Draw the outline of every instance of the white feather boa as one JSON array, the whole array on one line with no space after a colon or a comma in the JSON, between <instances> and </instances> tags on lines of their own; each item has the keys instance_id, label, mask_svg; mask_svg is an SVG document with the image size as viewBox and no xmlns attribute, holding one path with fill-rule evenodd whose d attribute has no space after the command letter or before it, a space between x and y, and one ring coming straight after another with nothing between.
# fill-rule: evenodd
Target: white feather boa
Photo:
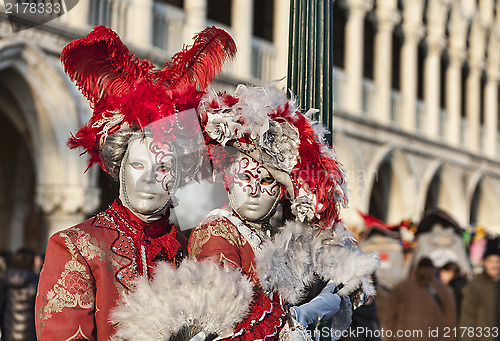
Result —
<instances>
[{"instance_id":1,"label":"white feather boa","mask_svg":"<svg viewBox=\"0 0 500 341\"><path fill-rule=\"evenodd\" d=\"M179 332L188 329L185 339L188 339L198 332L203 330L206 334L219 333L233 329L235 324L241 320L247 313L253 292L252 285L250 281L238 271L222 267L211 261L200 262L191 260L184 260L176 270L168 263L159 263L156 267L154 279L150 281L141 277L136 283L136 289L123 297L122 304L113 311L110 322L117 324L117 332L111 340L115 341L122 340L144 341L157 340L168 340Z\"/></svg>"},{"instance_id":2,"label":"white feather boa","mask_svg":"<svg viewBox=\"0 0 500 341\"><path fill-rule=\"evenodd\" d=\"M262 245L262 249L256 253L256 266L259 279L264 291L277 292L289 303L293 305L299 303L306 294L306 288L316 280L318 276L327 282L332 281L338 285L343 284L342 289L337 293L341 296L346 296L360 287L367 295L374 295L375 291L371 282L368 278L377 269L380 264L379 260L373 255L363 253L344 236L334 232L323 230L314 229L301 222L289 222L282 228L272 241L268 241Z\"/></svg>"}]
</instances>

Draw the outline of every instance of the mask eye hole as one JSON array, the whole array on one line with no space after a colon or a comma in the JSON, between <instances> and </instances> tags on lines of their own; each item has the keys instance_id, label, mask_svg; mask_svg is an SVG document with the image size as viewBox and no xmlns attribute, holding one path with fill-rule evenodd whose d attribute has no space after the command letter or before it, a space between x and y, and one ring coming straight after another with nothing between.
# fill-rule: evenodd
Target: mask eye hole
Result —
<instances>
[{"instance_id":1,"label":"mask eye hole","mask_svg":"<svg viewBox=\"0 0 500 341\"><path fill-rule=\"evenodd\" d=\"M138 170L144 170L144 165L142 163L138 162L130 162L130 165L133 169Z\"/></svg>"},{"instance_id":2,"label":"mask eye hole","mask_svg":"<svg viewBox=\"0 0 500 341\"><path fill-rule=\"evenodd\" d=\"M242 173L238 173L237 176L238 179L243 182L249 183L251 180L250 176L248 174Z\"/></svg>"},{"instance_id":3,"label":"mask eye hole","mask_svg":"<svg viewBox=\"0 0 500 341\"><path fill-rule=\"evenodd\" d=\"M168 172L169 170L169 169L166 165L162 164L163 165L158 165L156 168L156 172L164 174Z\"/></svg>"},{"instance_id":4,"label":"mask eye hole","mask_svg":"<svg viewBox=\"0 0 500 341\"><path fill-rule=\"evenodd\" d=\"M260 185L270 185L274 183L276 181L271 177L266 177L262 179L260 183L262 184Z\"/></svg>"}]
</instances>

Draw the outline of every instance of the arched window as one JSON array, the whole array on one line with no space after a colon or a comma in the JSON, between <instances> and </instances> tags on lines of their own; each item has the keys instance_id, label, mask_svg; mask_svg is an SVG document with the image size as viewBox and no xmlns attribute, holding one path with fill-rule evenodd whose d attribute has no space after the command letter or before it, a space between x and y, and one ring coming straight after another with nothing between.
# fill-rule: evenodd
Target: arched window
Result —
<instances>
[{"instance_id":1,"label":"arched window","mask_svg":"<svg viewBox=\"0 0 500 341\"><path fill-rule=\"evenodd\" d=\"M446 93L447 89L446 74L449 64L449 55L447 50L443 50L440 60L440 107L442 108L446 108Z\"/></svg>"},{"instance_id":2,"label":"arched window","mask_svg":"<svg viewBox=\"0 0 500 341\"><path fill-rule=\"evenodd\" d=\"M487 82L487 75L485 70L483 70L481 74L480 83L480 125L484 127L485 119L485 90Z\"/></svg>"},{"instance_id":3,"label":"arched window","mask_svg":"<svg viewBox=\"0 0 500 341\"><path fill-rule=\"evenodd\" d=\"M401 62L401 50L404 43L404 34L402 24L398 23L394 28L392 35L392 76L391 85L393 89L401 90L401 80L400 76Z\"/></svg>"},{"instance_id":4,"label":"arched window","mask_svg":"<svg viewBox=\"0 0 500 341\"><path fill-rule=\"evenodd\" d=\"M417 98L421 100L425 99L424 98L424 68L425 60L427 56L427 43L424 38L419 43L418 47L418 51L417 72Z\"/></svg>"},{"instance_id":5,"label":"arched window","mask_svg":"<svg viewBox=\"0 0 500 341\"><path fill-rule=\"evenodd\" d=\"M461 100L461 117L464 118L466 117L466 96L467 92L466 89L467 79L469 75L469 66L467 61L466 61L462 64L461 73L461 95L462 93Z\"/></svg>"},{"instance_id":6,"label":"arched window","mask_svg":"<svg viewBox=\"0 0 500 341\"><path fill-rule=\"evenodd\" d=\"M472 225L473 226L477 224L478 220L478 214L481 195L481 185L480 187L481 181L476 187L473 194L470 205L470 217L469 215L470 225Z\"/></svg>"}]
</instances>

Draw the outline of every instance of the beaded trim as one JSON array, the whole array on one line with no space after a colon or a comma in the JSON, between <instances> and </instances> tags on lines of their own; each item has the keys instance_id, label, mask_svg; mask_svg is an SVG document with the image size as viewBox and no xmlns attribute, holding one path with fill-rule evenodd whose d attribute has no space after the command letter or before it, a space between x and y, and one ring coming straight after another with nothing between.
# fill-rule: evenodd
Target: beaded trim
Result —
<instances>
[{"instance_id":1,"label":"beaded trim","mask_svg":"<svg viewBox=\"0 0 500 341\"><path fill-rule=\"evenodd\" d=\"M135 252L136 252L132 237L127 234L126 231L123 231L121 225L116 222L114 218L105 212L100 212L99 215L112 222L115 228L119 233L121 237L126 238L129 242L131 246L131 250L128 250L128 245L125 245L125 249L121 248L121 243L119 247L114 246L110 249L115 252L122 252L128 255L131 255L133 272L133 277L137 278L139 276L138 272L138 268L135 256ZM118 273L117 278L122 280L123 276ZM127 224L124 225L128 228L131 229ZM128 274L128 269L124 271Z\"/></svg>"}]
</instances>

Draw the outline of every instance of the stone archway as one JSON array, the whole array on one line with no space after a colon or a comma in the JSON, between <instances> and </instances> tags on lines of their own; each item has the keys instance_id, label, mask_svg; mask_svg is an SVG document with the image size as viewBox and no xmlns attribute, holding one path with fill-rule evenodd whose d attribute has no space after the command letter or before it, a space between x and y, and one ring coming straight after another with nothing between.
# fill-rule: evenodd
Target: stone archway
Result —
<instances>
[{"instance_id":1,"label":"stone archway","mask_svg":"<svg viewBox=\"0 0 500 341\"><path fill-rule=\"evenodd\" d=\"M421 217L426 209L438 208L443 210L452 216L462 226L467 222L467 215L469 211L466 206L466 192L461 172L457 168L445 163L436 161L428 166L422 188L421 196L423 205L420 214Z\"/></svg>"},{"instance_id":2,"label":"stone archway","mask_svg":"<svg viewBox=\"0 0 500 341\"><path fill-rule=\"evenodd\" d=\"M0 249L9 249L13 250L25 245L38 250L37 240L42 238L41 230L25 233L26 226L37 218L34 208L35 204L34 197L35 169L29 139L23 136L23 128L25 124L20 120L14 124L8 117L7 112L18 114L16 107L9 103L9 94L4 84L0 83L0 219L2 223L0 227ZM0 81L3 75L0 71Z\"/></svg>"},{"instance_id":3,"label":"stone archway","mask_svg":"<svg viewBox=\"0 0 500 341\"><path fill-rule=\"evenodd\" d=\"M469 220L469 224L473 226L481 226L493 233L500 233L500 212L498 212L498 205L500 194L500 182L495 180L484 174L480 174L479 176L474 176L475 180L471 178L471 185L474 188L467 202L470 209Z\"/></svg>"},{"instance_id":4,"label":"stone archway","mask_svg":"<svg viewBox=\"0 0 500 341\"><path fill-rule=\"evenodd\" d=\"M402 220L412 216L414 212L416 193L416 189L415 180L404 153L400 150L392 146L386 146L372 159L371 166L378 170L371 179L369 212L377 217L377 209L379 212L378 217L383 221L393 224L398 223Z\"/></svg>"},{"instance_id":5,"label":"stone archway","mask_svg":"<svg viewBox=\"0 0 500 341\"><path fill-rule=\"evenodd\" d=\"M343 221L346 226L358 230L363 227L364 222L357 210L366 211L367 201L366 182L369 181L370 171L363 168L362 162L357 152L357 148L353 145L351 140L341 130L336 130L333 136L334 140L333 145L337 158L341 165L345 175L347 187L348 203L348 207L341 210L341 216Z\"/></svg>"},{"instance_id":6,"label":"stone archway","mask_svg":"<svg viewBox=\"0 0 500 341\"><path fill-rule=\"evenodd\" d=\"M72 86L65 76L56 56L47 55L35 47L25 43L4 44L0 45L0 83L4 88L2 105L4 117L11 122L26 142L26 148L29 152L33 170L33 180L31 196L33 204L44 217L45 224L39 224L37 229L44 228L39 248L43 249L48 236L56 231L81 221L86 213L96 208L98 201L98 193L94 171L83 173L86 167L84 159L78 156L78 152L68 150L65 143L70 132L76 130L86 116L81 109L82 97L71 90ZM14 231L17 227L11 224L7 229ZM14 243L7 248L13 249L19 246ZM18 232L9 234L14 235Z\"/></svg>"}]
</instances>

